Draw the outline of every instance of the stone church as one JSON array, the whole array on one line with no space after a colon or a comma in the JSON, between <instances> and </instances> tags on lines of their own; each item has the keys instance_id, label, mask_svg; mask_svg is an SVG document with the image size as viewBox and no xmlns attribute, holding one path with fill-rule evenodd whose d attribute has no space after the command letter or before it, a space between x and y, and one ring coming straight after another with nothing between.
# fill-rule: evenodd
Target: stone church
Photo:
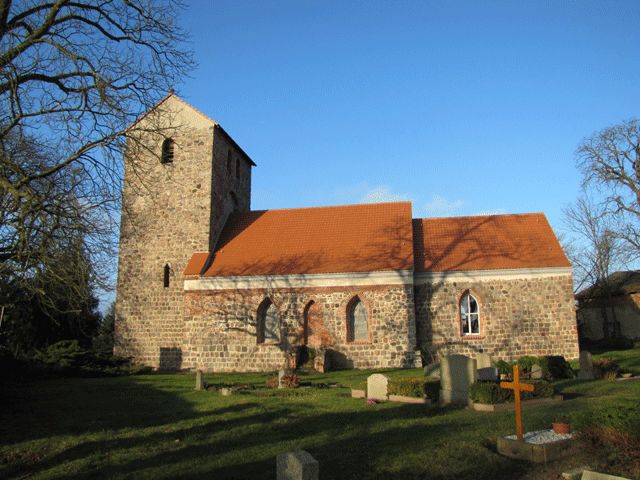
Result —
<instances>
[{"instance_id":1,"label":"stone church","mask_svg":"<svg viewBox=\"0 0 640 480\"><path fill-rule=\"evenodd\" d=\"M413 367L419 354L426 363L445 353L475 354L482 351L507 360L526 355L562 355L570 359L579 356L571 266L543 213L446 218L414 218L410 202L254 211L250 209L252 168L257 165L219 124L171 93L128 129L125 159L116 313L116 353L154 367L224 371L267 371L282 368L291 352L301 345L331 353L335 368Z\"/></svg>"}]
</instances>

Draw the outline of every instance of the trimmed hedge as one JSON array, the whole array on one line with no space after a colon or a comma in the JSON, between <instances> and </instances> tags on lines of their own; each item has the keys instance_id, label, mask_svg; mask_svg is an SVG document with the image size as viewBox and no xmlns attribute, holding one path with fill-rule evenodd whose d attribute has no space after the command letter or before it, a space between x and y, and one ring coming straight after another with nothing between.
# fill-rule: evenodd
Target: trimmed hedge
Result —
<instances>
[{"instance_id":1,"label":"trimmed hedge","mask_svg":"<svg viewBox=\"0 0 640 480\"><path fill-rule=\"evenodd\" d=\"M523 356L516 361L511 363L501 360L494 362L495 367L498 368L500 374L511 376L513 365L519 365L521 373L529 374L534 364L541 367L545 379L550 380L565 379L574 377L574 373L570 365L563 356L542 356L538 357L532 356Z\"/></svg>"},{"instance_id":2,"label":"trimmed hedge","mask_svg":"<svg viewBox=\"0 0 640 480\"><path fill-rule=\"evenodd\" d=\"M397 395L418 398L422 398L426 397L432 400L438 400L439 385L438 381L434 382L424 378L425 377L407 377L405 378L389 379L388 386L388 393L391 395Z\"/></svg>"},{"instance_id":3,"label":"trimmed hedge","mask_svg":"<svg viewBox=\"0 0 640 480\"><path fill-rule=\"evenodd\" d=\"M471 385L469 389L469 397L474 403L495 404L505 403L514 401L514 391L501 388L499 383L493 382L480 381ZM523 400L538 398L552 398L555 392L553 386L548 382L541 380L529 382L534 385L534 392L524 392L520 395Z\"/></svg>"}]
</instances>

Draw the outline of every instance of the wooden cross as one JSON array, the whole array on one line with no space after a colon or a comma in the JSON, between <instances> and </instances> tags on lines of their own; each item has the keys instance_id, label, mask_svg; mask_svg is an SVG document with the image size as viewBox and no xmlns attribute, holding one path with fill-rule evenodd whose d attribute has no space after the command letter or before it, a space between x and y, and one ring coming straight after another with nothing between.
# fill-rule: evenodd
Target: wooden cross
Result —
<instances>
[{"instance_id":1,"label":"wooden cross","mask_svg":"<svg viewBox=\"0 0 640 480\"><path fill-rule=\"evenodd\" d=\"M506 389L510 389L514 391L515 401L516 423L517 437L519 441L523 441L523 429L522 422L521 401L520 392L523 391L532 392L534 389L534 385L530 384L520 383L519 367L517 365L513 367L513 382L500 382L500 387Z\"/></svg>"}]
</instances>

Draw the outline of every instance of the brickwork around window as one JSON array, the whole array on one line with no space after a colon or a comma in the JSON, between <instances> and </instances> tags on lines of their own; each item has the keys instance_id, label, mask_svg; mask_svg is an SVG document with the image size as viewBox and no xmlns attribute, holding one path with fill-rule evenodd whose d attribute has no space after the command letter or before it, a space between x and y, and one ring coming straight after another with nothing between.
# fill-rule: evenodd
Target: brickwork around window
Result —
<instances>
[{"instance_id":1,"label":"brickwork around window","mask_svg":"<svg viewBox=\"0 0 640 480\"><path fill-rule=\"evenodd\" d=\"M579 357L576 319L571 275L553 277L504 280L443 282L415 284L417 336L419 345L434 356L456 353L473 356L480 352L490 353L495 359L513 360L525 355L561 355L568 359L574 359ZM479 335L461 335L459 307L459 300L466 290L472 292L480 304L480 321L481 329Z\"/></svg>"},{"instance_id":2,"label":"brickwork around window","mask_svg":"<svg viewBox=\"0 0 640 480\"><path fill-rule=\"evenodd\" d=\"M304 310L311 299L322 309L323 326L328 331L329 341L328 348L334 351L335 367L380 368L414 366L415 326L413 304L413 291L411 286L376 286L352 288L310 288L269 290L265 289L206 291L185 291L185 367L212 371L271 371L284 367L285 353L289 347L302 344L304 337ZM347 341L347 305L356 294L367 305L371 314L369 318L371 342L353 343ZM278 310L281 323L280 345L258 343L256 333L258 308L267 296Z\"/></svg>"}]
</instances>

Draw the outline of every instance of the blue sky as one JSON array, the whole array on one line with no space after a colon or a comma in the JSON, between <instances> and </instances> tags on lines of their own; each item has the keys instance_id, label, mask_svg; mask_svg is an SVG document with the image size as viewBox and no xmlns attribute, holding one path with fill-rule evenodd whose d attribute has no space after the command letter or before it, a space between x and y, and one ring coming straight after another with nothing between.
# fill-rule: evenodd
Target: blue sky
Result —
<instances>
[{"instance_id":1,"label":"blue sky","mask_svg":"<svg viewBox=\"0 0 640 480\"><path fill-rule=\"evenodd\" d=\"M293 1L281 2L218 0L191 2L180 21L191 34L198 67L177 93L215 119L238 141L259 166L253 170L253 209L298 207L406 199L413 202L414 217L543 211L557 229L562 224L561 208L576 198L580 181L573 155L579 141L596 130L640 114L640 2L544 2Z\"/></svg>"}]
</instances>

